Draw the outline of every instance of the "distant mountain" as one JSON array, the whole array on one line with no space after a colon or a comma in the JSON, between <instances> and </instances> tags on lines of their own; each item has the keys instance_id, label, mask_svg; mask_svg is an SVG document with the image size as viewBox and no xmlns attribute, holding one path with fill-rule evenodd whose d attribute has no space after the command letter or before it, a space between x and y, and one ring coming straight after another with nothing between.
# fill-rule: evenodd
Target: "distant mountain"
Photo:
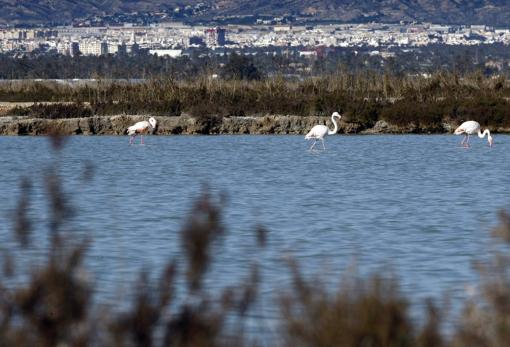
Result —
<instances>
[{"instance_id":1,"label":"distant mountain","mask_svg":"<svg viewBox=\"0 0 510 347\"><path fill-rule=\"evenodd\" d=\"M248 15L269 15L273 16L292 15L305 16L311 20L332 20L346 22L360 22L377 21L381 22L416 21L457 24L487 24L507 27L510 23L510 1L506 0L331 0L223 0L216 1L208 0L44 0L0 0L0 24L46 24L66 22L70 23L73 19L136 12L152 12L165 11L173 15L183 13L188 5L187 19L209 20L218 17ZM202 5L202 11L193 11L188 8Z\"/></svg>"},{"instance_id":2,"label":"distant mountain","mask_svg":"<svg viewBox=\"0 0 510 347\"><path fill-rule=\"evenodd\" d=\"M74 19L79 18L83 18L95 15L101 16L118 13L129 13L135 11L156 11L163 8L175 8L176 1L128 0L0 0L0 23L5 24L41 24L70 22ZM185 2L191 3L194 1L186 1Z\"/></svg>"}]
</instances>

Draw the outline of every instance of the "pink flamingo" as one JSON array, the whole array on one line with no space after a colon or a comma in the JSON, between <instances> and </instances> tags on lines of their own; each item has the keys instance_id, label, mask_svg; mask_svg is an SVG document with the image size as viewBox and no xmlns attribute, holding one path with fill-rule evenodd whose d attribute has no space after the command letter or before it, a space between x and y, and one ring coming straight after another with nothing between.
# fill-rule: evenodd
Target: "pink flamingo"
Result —
<instances>
[{"instance_id":1,"label":"pink flamingo","mask_svg":"<svg viewBox=\"0 0 510 347\"><path fill-rule=\"evenodd\" d=\"M336 134L338 127L335 118L336 116L340 121L341 117L338 112L334 112L331 117L331 119L334 125L334 129L330 130L326 125L316 125L306 134L305 139L309 140L310 139L314 139L313 143L309 150L313 149L317 142L317 140L322 140L323 150L325 150L324 140L324 136Z\"/></svg>"},{"instance_id":2,"label":"pink flamingo","mask_svg":"<svg viewBox=\"0 0 510 347\"><path fill-rule=\"evenodd\" d=\"M141 140L141 144L144 144L143 135L147 133L148 133L150 129L151 131L155 129L157 123L155 118L151 117L150 117L148 121L142 121L138 122L131 126L127 128L127 134L131 136L130 139L129 144L133 144L135 137L139 134L140 134Z\"/></svg>"},{"instance_id":3,"label":"pink flamingo","mask_svg":"<svg viewBox=\"0 0 510 347\"><path fill-rule=\"evenodd\" d=\"M481 131L480 124L475 121L466 121L461 124L454 132L455 135L460 135L464 134L464 137L461 143L461 145L467 148L469 147L469 139L470 135L477 133L479 138L484 138L486 134L487 136L488 143L491 148L493 145L493 139L490 133L489 129L485 129L483 133Z\"/></svg>"}]
</instances>

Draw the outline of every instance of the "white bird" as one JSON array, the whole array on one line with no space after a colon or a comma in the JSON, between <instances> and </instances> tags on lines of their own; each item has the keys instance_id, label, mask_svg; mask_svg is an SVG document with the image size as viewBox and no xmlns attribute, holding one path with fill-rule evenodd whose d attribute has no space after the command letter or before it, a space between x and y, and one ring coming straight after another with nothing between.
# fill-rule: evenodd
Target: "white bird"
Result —
<instances>
[{"instance_id":1,"label":"white bird","mask_svg":"<svg viewBox=\"0 0 510 347\"><path fill-rule=\"evenodd\" d=\"M334 112L331 117L331 119L334 125L334 129L333 130L329 130L329 128L325 125L316 125L306 134L305 139L310 140L308 139L313 139L315 140L309 150L313 149L318 139L322 141L323 149L325 150L324 140L324 136L327 135L332 135L337 133L338 129L337 122L336 124L335 117L337 117L340 121L341 117L338 112Z\"/></svg>"},{"instance_id":2,"label":"white bird","mask_svg":"<svg viewBox=\"0 0 510 347\"><path fill-rule=\"evenodd\" d=\"M155 118L151 117L150 117L148 121L142 121L138 122L131 126L127 128L127 134L132 137L130 137L129 143L132 144L135 138L139 133L141 137L141 144L144 144L143 138L143 134L148 133L150 129L152 132L155 128L157 123Z\"/></svg>"},{"instance_id":3,"label":"white bird","mask_svg":"<svg viewBox=\"0 0 510 347\"><path fill-rule=\"evenodd\" d=\"M490 133L489 129L485 129L482 134L479 123L475 121L466 121L459 126L454 132L455 135L460 135L464 134L464 137L461 143L461 145L465 147L469 147L469 139L470 135L477 133L479 138L484 138L486 134L489 146L492 147L493 143L493 139Z\"/></svg>"}]
</instances>

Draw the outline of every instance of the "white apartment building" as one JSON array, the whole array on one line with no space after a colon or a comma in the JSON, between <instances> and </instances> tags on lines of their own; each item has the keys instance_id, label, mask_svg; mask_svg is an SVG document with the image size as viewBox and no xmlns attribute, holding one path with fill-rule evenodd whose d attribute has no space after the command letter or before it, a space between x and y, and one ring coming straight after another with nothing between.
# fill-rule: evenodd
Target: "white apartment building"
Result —
<instances>
[{"instance_id":1,"label":"white apartment building","mask_svg":"<svg viewBox=\"0 0 510 347\"><path fill-rule=\"evenodd\" d=\"M109 46L107 42L97 41L87 41L83 42L82 40L79 45L80 52L84 55L93 55L97 56L107 54L109 51L110 44Z\"/></svg>"}]
</instances>

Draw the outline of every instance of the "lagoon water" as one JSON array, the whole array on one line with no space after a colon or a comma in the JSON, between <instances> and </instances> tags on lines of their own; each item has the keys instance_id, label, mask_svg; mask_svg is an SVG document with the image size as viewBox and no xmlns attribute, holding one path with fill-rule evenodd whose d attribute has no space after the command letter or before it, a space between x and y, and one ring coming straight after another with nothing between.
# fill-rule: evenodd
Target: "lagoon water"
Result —
<instances>
[{"instance_id":1,"label":"lagoon water","mask_svg":"<svg viewBox=\"0 0 510 347\"><path fill-rule=\"evenodd\" d=\"M327 151L308 152L309 143L300 136L154 136L146 137L146 145L129 146L127 137L73 137L68 139L61 153L56 155L45 137L0 137L0 188L3 197L0 206L0 241L3 249L13 249L11 217L20 194L19 183L22 176L33 180L31 212L36 230L34 248L30 253L19 252L16 256L34 264L47 243L47 212L43 177L52 163L57 162L64 181L64 189L75 209L72 227L73 233L93 240L87 255L87 264L97 292L96 300L113 304L124 302L129 294L129 285L143 268L155 275L170 258L181 260L179 231L184 224L193 202L207 184L214 197L223 192L228 198L222 215L227 234L216 252L216 260L208 278L208 288L218 288L237 283L246 277L250 264L257 262L262 268L262 293L267 307L273 307L269 302L289 286L288 257L296 258L306 276L315 276L332 285L336 284L344 273L354 266L360 274L383 272L398 277L402 290L419 309L428 297L441 301L447 298L455 309L468 295L466 289L479 283L472 262L487 260L499 245L489 234L496 223L499 209L510 207L510 136L495 135L496 146L490 149L484 140L472 137L472 148L459 148L460 137L443 135L331 136L326 139ZM255 230L260 224L268 230L268 245L261 251L256 248ZM82 176L93 165L93 179L87 180Z\"/></svg>"}]
</instances>

